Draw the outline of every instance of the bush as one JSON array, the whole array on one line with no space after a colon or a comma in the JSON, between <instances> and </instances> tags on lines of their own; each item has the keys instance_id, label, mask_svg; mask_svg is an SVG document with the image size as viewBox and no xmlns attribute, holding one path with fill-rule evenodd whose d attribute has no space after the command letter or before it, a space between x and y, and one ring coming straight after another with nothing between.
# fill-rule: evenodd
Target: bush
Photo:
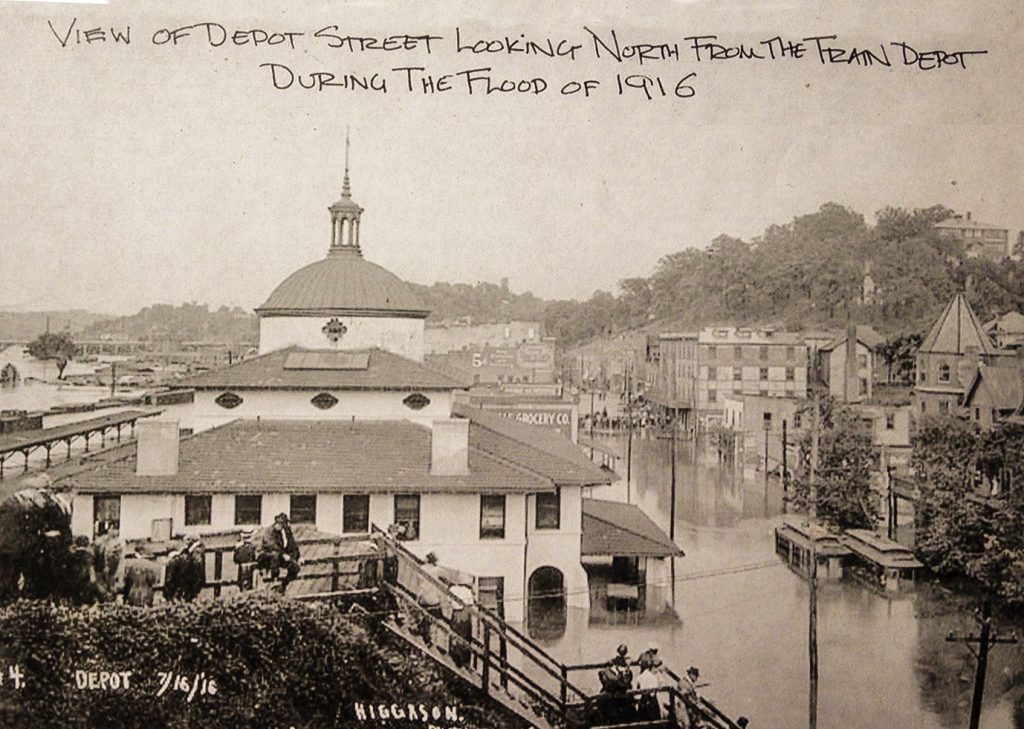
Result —
<instances>
[{"instance_id":1,"label":"bush","mask_svg":"<svg viewBox=\"0 0 1024 729\"><path fill-rule=\"evenodd\" d=\"M241 727L274 729L369 725L355 720L355 702L439 705L458 705L466 727L509 725L509 718L498 714L468 687L449 687L441 673L424 659L412 659L382 645L368 622L344 616L331 606L306 604L262 594L248 594L232 599L141 608L127 606L61 607L42 602L19 601L0 611L0 672L0 727L125 728ZM192 679L201 674L216 681L216 695L197 696L189 703L186 693L170 690L158 697L162 670ZM132 671L128 690L77 689L75 671ZM18 665L24 673L24 688L13 690L6 666ZM388 726L426 726L422 721L390 721Z\"/></svg>"}]
</instances>

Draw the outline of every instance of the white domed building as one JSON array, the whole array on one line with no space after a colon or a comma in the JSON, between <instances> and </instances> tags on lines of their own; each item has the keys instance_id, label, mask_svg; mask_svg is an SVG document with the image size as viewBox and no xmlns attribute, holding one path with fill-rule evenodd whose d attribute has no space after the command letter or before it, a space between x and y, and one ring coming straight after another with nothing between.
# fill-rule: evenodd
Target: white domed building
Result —
<instances>
[{"instance_id":1,"label":"white domed building","mask_svg":"<svg viewBox=\"0 0 1024 729\"><path fill-rule=\"evenodd\" d=\"M397 523L406 527L406 546L421 557L435 551L442 563L472 575L483 600L515 622L525 618L528 595L561 596L562 605L585 607L590 599L581 557L584 488L610 483L616 477L590 461L573 442L541 429L457 404L458 393L470 385L423 364L424 323L429 312L409 286L395 275L363 258L359 236L362 208L352 200L347 168L341 199L330 207L331 233L327 258L303 267L284 280L259 308L260 343L258 356L188 378L182 385L194 389L194 402L140 426L138 443L122 456L95 463L74 474L73 532L93 536L98 518L117 525L125 539L146 539L161 524L177 534L212 534L270 524L279 511L329 534L356 535Z\"/></svg>"},{"instance_id":2,"label":"white domed building","mask_svg":"<svg viewBox=\"0 0 1024 729\"><path fill-rule=\"evenodd\" d=\"M364 258L360 246L360 228L363 209L352 200L349 176L346 170L341 199L330 206L331 240L327 257L303 267L285 279L256 311L260 320L259 352L263 354L291 346L315 349L326 348L342 350L379 348L419 362L423 360L424 321L430 313L408 285L392 273Z\"/></svg>"}]
</instances>

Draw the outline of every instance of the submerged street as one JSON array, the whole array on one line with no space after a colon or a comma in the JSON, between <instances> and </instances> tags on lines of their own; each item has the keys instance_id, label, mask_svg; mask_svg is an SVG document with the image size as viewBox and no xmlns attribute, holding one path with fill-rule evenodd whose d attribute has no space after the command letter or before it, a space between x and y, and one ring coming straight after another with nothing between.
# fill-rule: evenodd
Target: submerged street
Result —
<instances>
[{"instance_id":1,"label":"submerged street","mask_svg":"<svg viewBox=\"0 0 1024 729\"><path fill-rule=\"evenodd\" d=\"M764 474L718 461L717 453L681 440L677 449L677 509L676 540L687 556L677 561L676 606L679 622L622 615L623 625L592 624L588 611L569 608L564 635L544 644L558 658L571 665L610 659L619 643L626 643L635 657L653 640L669 666L681 674L690 664L700 668L704 694L733 716L747 715L753 726L783 728L808 726L808 583L775 557L773 529L782 521L781 486L773 478L765 489ZM950 729L967 725L975 668L975 660L963 644L946 642L949 631L976 632L971 601L925 579L910 593L886 597L847 577L840 583L820 585L818 596L818 727ZM1024 728L1024 649L1020 644L995 647L990 656L981 726L993 729ZM670 442L646 434L634 438L631 499L667 531L670 509ZM1024 621L998 617L1001 630L1023 632ZM577 676L588 688L598 688L596 671ZM625 438L610 439L625 454Z\"/></svg>"}]
</instances>

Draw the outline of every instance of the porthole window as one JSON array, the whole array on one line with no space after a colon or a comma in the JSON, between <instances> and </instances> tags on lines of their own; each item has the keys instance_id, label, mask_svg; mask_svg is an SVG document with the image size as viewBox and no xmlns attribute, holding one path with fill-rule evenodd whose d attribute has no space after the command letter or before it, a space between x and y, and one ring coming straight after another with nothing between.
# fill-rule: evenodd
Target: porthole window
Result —
<instances>
[{"instance_id":1,"label":"porthole window","mask_svg":"<svg viewBox=\"0 0 1024 729\"><path fill-rule=\"evenodd\" d=\"M402 403L414 410L421 410L430 404L430 399L420 393L413 393L405 398Z\"/></svg>"},{"instance_id":2,"label":"porthole window","mask_svg":"<svg viewBox=\"0 0 1024 729\"><path fill-rule=\"evenodd\" d=\"M322 410L328 409L334 406L339 402L338 398L327 392L322 392L311 399L311 403L316 407Z\"/></svg>"},{"instance_id":3,"label":"porthole window","mask_svg":"<svg viewBox=\"0 0 1024 729\"><path fill-rule=\"evenodd\" d=\"M213 401L222 408L231 409L238 407L244 401L241 397L232 392L224 392Z\"/></svg>"}]
</instances>

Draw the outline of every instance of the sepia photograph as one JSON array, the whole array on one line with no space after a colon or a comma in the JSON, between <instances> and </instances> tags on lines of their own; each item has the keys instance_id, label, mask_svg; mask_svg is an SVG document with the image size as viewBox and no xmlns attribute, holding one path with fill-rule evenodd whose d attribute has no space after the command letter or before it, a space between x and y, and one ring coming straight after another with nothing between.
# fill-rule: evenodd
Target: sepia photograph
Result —
<instances>
[{"instance_id":1,"label":"sepia photograph","mask_svg":"<svg viewBox=\"0 0 1024 729\"><path fill-rule=\"evenodd\" d=\"M894 4L829 0L661 0L621 3L168 0L0 0L0 728L79 729L403 729L1024 729L1024 6L1015 0L910 0Z\"/></svg>"}]
</instances>

